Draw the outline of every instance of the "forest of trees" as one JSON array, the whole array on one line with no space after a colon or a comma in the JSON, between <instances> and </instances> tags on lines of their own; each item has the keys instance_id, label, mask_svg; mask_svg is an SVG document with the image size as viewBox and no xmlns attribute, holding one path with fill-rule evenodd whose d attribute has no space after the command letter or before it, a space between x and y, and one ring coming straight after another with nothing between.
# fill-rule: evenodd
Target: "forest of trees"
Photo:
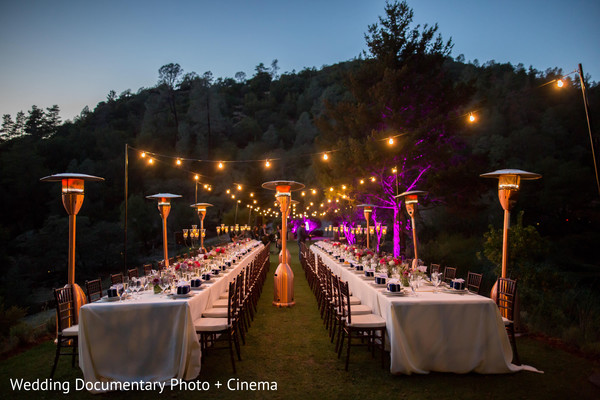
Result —
<instances>
[{"instance_id":1,"label":"forest of trees","mask_svg":"<svg viewBox=\"0 0 600 400\"><path fill-rule=\"evenodd\" d=\"M241 182L245 192L254 191L261 205L273 204L272 194L260 190L260 183L274 179L293 179L315 188L349 184L344 211L322 217L323 224L363 220L355 205L367 201L378 203L377 220L400 222L386 237L386 251L399 251L410 257L405 212L392 198L397 193L412 188L429 191L418 217L421 257L426 261L484 273L488 284L495 279L502 218L495 182L479 178L479 174L503 168L516 168L543 174L542 179L525 183L513 217L512 274L523 282L523 302L530 328L558 336L600 352L599 260L596 243L600 243L600 196L596 188L589 138L579 82L571 77L560 90L550 83L563 75L559 69L543 71L491 61L482 64L451 56L452 41L443 41L436 27L412 27L412 10L404 3L389 3L380 21L368 27L364 57L328 66L281 73L276 59L268 66L259 64L251 78L240 72L233 78L214 78L211 72L187 74L177 62L159 67L157 85L119 94L112 91L92 111L86 107L74 121L61 122L58 105L3 116L0 140L0 178L4 213L0 226L1 296L5 305L15 304L36 311L45 297L23 296L23 288L52 288L66 281L67 216L61 203L59 186L39 182L40 177L62 172L78 172L105 177L105 182L86 184L86 197L78 219L76 280L80 282L125 269L123 255L125 143L131 146L128 173L128 266L135 266L152 257L159 258L160 220L155 204L144 197L161 191L182 194L183 199L174 201L168 225L173 233L189 226L197 220L192 208L196 187L193 174L201 174L200 182L212 185L210 193L198 184L198 200L212 203L205 224L212 236L218 223L232 224L236 205L224 191ZM149 168L136 149L189 160L180 169L164 162ZM592 124L600 109L599 85L587 82ZM359 178L377 176L377 183L362 187ZM240 223L248 222L248 211L243 207L237 216ZM245 161L226 164L224 170L215 169L215 161ZM321 161L322 152L335 149L327 163ZM386 145L386 137L395 136L395 146ZM471 111L477 120L472 124L466 119ZM266 159L273 160L270 169L262 167ZM593 125L596 144L599 133ZM396 240L399 248L388 247Z\"/></svg>"}]
</instances>

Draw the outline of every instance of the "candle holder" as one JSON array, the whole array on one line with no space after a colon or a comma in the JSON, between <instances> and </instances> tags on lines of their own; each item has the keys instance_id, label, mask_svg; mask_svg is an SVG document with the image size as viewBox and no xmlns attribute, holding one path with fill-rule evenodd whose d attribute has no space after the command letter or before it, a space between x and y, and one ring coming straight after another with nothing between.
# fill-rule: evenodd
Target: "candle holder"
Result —
<instances>
[{"instance_id":1,"label":"candle holder","mask_svg":"<svg viewBox=\"0 0 600 400\"><path fill-rule=\"evenodd\" d=\"M286 242L287 238L287 219L291 205L291 192L305 188L304 184L292 181L270 181L262 184L263 188L276 191L275 197L280 205L282 220L282 241L281 260L274 275L274 298L273 305L280 307L290 307L295 304L294 297L294 275L288 263L289 259Z\"/></svg>"},{"instance_id":2,"label":"candle holder","mask_svg":"<svg viewBox=\"0 0 600 400\"><path fill-rule=\"evenodd\" d=\"M154 199L158 201L158 209L161 216L162 221L163 243L164 266L167 267L169 266L168 250L167 231L167 218L170 212L171 205L170 203L171 199L182 197L179 195L168 193L159 193L154 195L146 196L146 198L150 199Z\"/></svg>"},{"instance_id":3,"label":"candle holder","mask_svg":"<svg viewBox=\"0 0 600 400\"><path fill-rule=\"evenodd\" d=\"M415 219L415 214L417 210L418 204L418 200L419 196L423 196L428 193L424 191L414 190L412 191L408 191L395 196L395 198L405 198L405 205L407 212L410 216L411 220L413 239L414 258L412 267L413 271L418 265L418 252L417 239Z\"/></svg>"},{"instance_id":4,"label":"candle holder","mask_svg":"<svg viewBox=\"0 0 600 400\"><path fill-rule=\"evenodd\" d=\"M86 303L86 297L80 286L75 283L75 255L76 233L76 217L83 203L85 194L84 185L84 181L104 181L104 178L90 175L74 173L61 173L41 178L40 181L47 182L61 182L62 186L62 199L63 205L69 217L69 228L68 269L68 284L73 288L73 294L75 313L75 323L77 323L79 308Z\"/></svg>"}]
</instances>

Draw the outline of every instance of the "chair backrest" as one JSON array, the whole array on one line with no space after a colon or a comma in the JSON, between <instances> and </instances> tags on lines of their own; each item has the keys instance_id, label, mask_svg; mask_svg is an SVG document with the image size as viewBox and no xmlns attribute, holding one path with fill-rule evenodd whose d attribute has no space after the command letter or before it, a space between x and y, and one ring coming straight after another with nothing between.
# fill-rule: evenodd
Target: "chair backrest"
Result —
<instances>
[{"instance_id":1,"label":"chair backrest","mask_svg":"<svg viewBox=\"0 0 600 400\"><path fill-rule=\"evenodd\" d=\"M430 267L430 273L439 273L440 271L440 265L438 264L434 264L432 263Z\"/></svg>"},{"instance_id":2,"label":"chair backrest","mask_svg":"<svg viewBox=\"0 0 600 400\"><path fill-rule=\"evenodd\" d=\"M76 313L73 296L73 290L71 285L68 285L62 288L54 289L54 294L56 303L57 317L57 326L59 334L65 329L76 324Z\"/></svg>"},{"instance_id":3,"label":"chair backrest","mask_svg":"<svg viewBox=\"0 0 600 400\"><path fill-rule=\"evenodd\" d=\"M143 267L144 275L148 276L149 275L152 273L152 269L153 265L150 263L148 264L144 264Z\"/></svg>"},{"instance_id":4,"label":"chair backrest","mask_svg":"<svg viewBox=\"0 0 600 400\"><path fill-rule=\"evenodd\" d=\"M88 298L88 302L91 303L101 299L102 297L102 290L101 281L99 278L90 281L86 281L85 284Z\"/></svg>"},{"instance_id":5,"label":"chair backrest","mask_svg":"<svg viewBox=\"0 0 600 400\"><path fill-rule=\"evenodd\" d=\"M482 274L474 273L469 271L468 273L467 280L467 289L472 292L474 293L478 293L479 295L482 278Z\"/></svg>"},{"instance_id":6,"label":"chair backrest","mask_svg":"<svg viewBox=\"0 0 600 400\"><path fill-rule=\"evenodd\" d=\"M497 284L497 296L496 303L503 317L511 321L515 320L514 319L514 305L516 296L517 286L517 281L505 278L499 278Z\"/></svg>"},{"instance_id":7,"label":"chair backrest","mask_svg":"<svg viewBox=\"0 0 600 400\"><path fill-rule=\"evenodd\" d=\"M227 318L228 320L228 325L231 325L233 319L236 318L238 303L238 291L236 287L240 280L232 281L229 284L228 308Z\"/></svg>"},{"instance_id":8,"label":"chair backrest","mask_svg":"<svg viewBox=\"0 0 600 400\"><path fill-rule=\"evenodd\" d=\"M116 284L123 283L123 275L122 273L119 273L115 274L111 274L110 278L111 280L111 284L115 285Z\"/></svg>"},{"instance_id":9,"label":"chair backrest","mask_svg":"<svg viewBox=\"0 0 600 400\"><path fill-rule=\"evenodd\" d=\"M350 296L350 292L348 282L340 280L339 283L339 295L340 309L342 313L342 317L345 317L348 324L351 324L351 313Z\"/></svg>"},{"instance_id":10,"label":"chair backrest","mask_svg":"<svg viewBox=\"0 0 600 400\"><path fill-rule=\"evenodd\" d=\"M130 269L126 272L130 280L132 278L137 278L139 277L139 273L137 268L132 268L134 269Z\"/></svg>"},{"instance_id":11,"label":"chair backrest","mask_svg":"<svg viewBox=\"0 0 600 400\"><path fill-rule=\"evenodd\" d=\"M452 267L445 267L444 272L444 281L448 282L456 278L456 268Z\"/></svg>"}]
</instances>

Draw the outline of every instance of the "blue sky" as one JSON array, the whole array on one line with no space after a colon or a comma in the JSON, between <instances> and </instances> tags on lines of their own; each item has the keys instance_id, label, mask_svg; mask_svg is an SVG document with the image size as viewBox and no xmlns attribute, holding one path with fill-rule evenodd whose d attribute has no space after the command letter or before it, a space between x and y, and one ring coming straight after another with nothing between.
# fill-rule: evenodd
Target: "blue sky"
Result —
<instances>
[{"instance_id":1,"label":"blue sky","mask_svg":"<svg viewBox=\"0 0 600 400\"><path fill-rule=\"evenodd\" d=\"M315 0L292 1L252 0L197 1L109 0L98 2L86 0L57 0L53 2L38 0L4 1L0 4L0 113L15 115L19 110L28 111L33 104L45 108L58 103L63 120L71 119L87 105L92 109L113 89L118 93L156 85L159 67L170 62L180 63L185 72L203 73L210 70L215 77L232 77L240 70L251 76L256 65L277 59L282 72L329 65L356 57L365 49L364 32L384 11L385 0ZM408 2L414 10L416 24L437 23L444 38L452 37L454 44L453 57L463 53L467 60L520 63L543 71L551 67L561 67L566 74L576 69L579 62L594 81L600 81L600 53L598 45L600 37L600 2L591 0L553 1L419 0Z\"/></svg>"}]
</instances>

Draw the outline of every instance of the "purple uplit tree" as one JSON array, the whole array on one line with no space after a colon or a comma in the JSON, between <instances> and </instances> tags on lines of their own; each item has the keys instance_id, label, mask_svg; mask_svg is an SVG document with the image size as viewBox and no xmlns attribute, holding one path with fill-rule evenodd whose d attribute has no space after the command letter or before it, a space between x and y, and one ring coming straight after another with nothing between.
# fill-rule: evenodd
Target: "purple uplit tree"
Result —
<instances>
[{"instance_id":1,"label":"purple uplit tree","mask_svg":"<svg viewBox=\"0 0 600 400\"><path fill-rule=\"evenodd\" d=\"M432 185L432 177L458 162L462 157L460 150L463 144L456 135L463 121L459 116L470 95L470 88L454 81L447 67L452 44L443 42L440 35L436 36L437 26L411 29L413 13L406 3L393 2L385 6L386 17L379 17L379 23L370 25L366 36L369 57L349 73L348 86L351 95L334 104L326 103L326 112L316 121L321 133L317 143L322 150L335 149L328 162L316 161L314 167L319 181L324 187L346 184L352 205L367 202L377 205L379 221L389 221L393 235L393 255L400 256L405 247L404 238L407 216L394 196L408 190L418 189L436 193Z\"/></svg>"}]
</instances>

